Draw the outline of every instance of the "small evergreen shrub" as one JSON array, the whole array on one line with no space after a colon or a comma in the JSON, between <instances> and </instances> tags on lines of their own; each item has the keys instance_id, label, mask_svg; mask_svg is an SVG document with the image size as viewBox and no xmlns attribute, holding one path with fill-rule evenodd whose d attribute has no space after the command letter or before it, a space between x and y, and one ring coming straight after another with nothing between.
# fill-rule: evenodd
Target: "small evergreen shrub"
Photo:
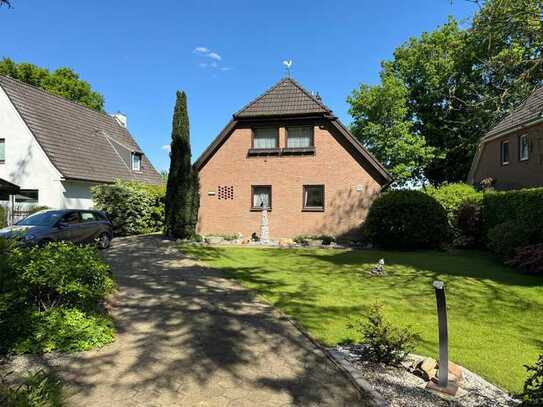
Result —
<instances>
[{"instance_id":1,"label":"small evergreen shrub","mask_svg":"<svg viewBox=\"0 0 543 407\"><path fill-rule=\"evenodd\" d=\"M524 365L530 375L525 382L523 392L519 395L522 401L521 406L529 407L542 406L543 404L543 353L534 365L530 366Z\"/></svg>"},{"instance_id":2,"label":"small evergreen shrub","mask_svg":"<svg viewBox=\"0 0 543 407\"><path fill-rule=\"evenodd\" d=\"M161 185L150 185L134 182L117 181L114 185L100 185L96 186L91 189L94 202L96 208L105 212L113 225L114 233L119 236L131 235L155 232L163 229L164 223L164 207L165 187Z\"/></svg>"},{"instance_id":3,"label":"small evergreen shrub","mask_svg":"<svg viewBox=\"0 0 543 407\"><path fill-rule=\"evenodd\" d=\"M487 235L489 249L504 259L510 258L515 253L515 249L540 240L542 231L537 229L535 225L512 220L509 220L497 225L490 229Z\"/></svg>"},{"instance_id":4,"label":"small evergreen shrub","mask_svg":"<svg viewBox=\"0 0 543 407\"><path fill-rule=\"evenodd\" d=\"M42 370L36 372L25 375L22 379L22 384L15 380L8 381L8 375L0 376L0 405L8 407L59 407L64 405L64 398L62 392L62 381L53 375Z\"/></svg>"},{"instance_id":5,"label":"small evergreen shrub","mask_svg":"<svg viewBox=\"0 0 543 407\"><path fill-rule=\"evenodd\" d=\"M359 322L358 327L363 339L363 348L361 356L367 360L394 366L399 366L415 348L416 345L420 338L418 334L412 332L410 328L402 328L394 326L385 320L382 305L378 304L374 304L370 309L367 322Z\"/></svg>"},{"instance_id":6,"label":"small evergreen shrub","mask_svg":"<svg viewBox=\"0 0 543 407\"><path fill-rule=\"evenodd\" d=\"M446 213L443 207L433 198L423 192L412 190L399 190L385 193L372 203L364 227L364 234L373 244L385 248L405 250L438 248L448 241L449 235L449 227Z\"/></svg>"},{"instance_id":7,"label":"small evergreen shrub","mask_svg":"<svg viewBox=\"0 0 543 407\"><path fill-rule=\"evenodd\" d=\"M535 274L539 274L543 275L543 243L527 246L516 249L516 253L506 264L510 265L514 267L519 268L529 273Z\"/></svg>"}]
</instances>

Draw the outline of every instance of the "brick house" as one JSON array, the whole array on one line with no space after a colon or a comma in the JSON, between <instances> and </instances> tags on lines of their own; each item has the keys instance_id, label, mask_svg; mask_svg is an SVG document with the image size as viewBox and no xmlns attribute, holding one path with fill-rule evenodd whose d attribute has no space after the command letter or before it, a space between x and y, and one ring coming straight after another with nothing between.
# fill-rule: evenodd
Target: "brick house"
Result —
<instances>
[{"instance_id":1,"label":"brick house","mask_svg":"<svg viewBox=\"0 0 543 407\"><path fill-rule=\"evenodd\" d=\"M231 120L194 164L200 175L201 196L198 232L205 235L241 233L245 238L259 232L262 207L269 209L269 233L272 238L292 237L302 234L330 234L336 236L351 236L357 232L373 199L392 179L382 165L362 146L321 101L320 97L312 95L291 78L284 78L263 94L252 101L235 114Z\"/></svg>"},{"instance_id":2,"label":"brick house","mask_svg":"<svg viewBox=\"0 0 543 407\"><path fill-rule=\"evenodd\" d=\"M533 92L528 98L494 127L481 139L474 158L468 179L469 183L476 185L486 178L492 178L495 188L500 190L515 189L530 187L543 186L543 86Z\"/></svg>"}]
</instances>

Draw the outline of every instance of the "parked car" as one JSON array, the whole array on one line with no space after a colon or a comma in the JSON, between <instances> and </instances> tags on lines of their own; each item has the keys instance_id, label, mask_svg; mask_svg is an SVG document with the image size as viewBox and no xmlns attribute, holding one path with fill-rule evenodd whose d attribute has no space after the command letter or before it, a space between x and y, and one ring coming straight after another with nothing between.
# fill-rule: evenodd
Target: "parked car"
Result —
<instances>
[{"instance_id":1,"label":"parked car","mask_svg":"<svg viewBox=\"0 0 543 407\"><path fill-rule=\"evenodd\" d=\"M61 241L70 241L76 243L94 243L101 249L107 249L110 245L113 234L113 230L112 225L104 212L92 210L80 210L65 209L61 210L46 210L35 213L18 222L12 226L0 229L0 237L9 238L13 238L19 240L25 245L44 245L50 242Z\"/></svg>"}]
</instances>

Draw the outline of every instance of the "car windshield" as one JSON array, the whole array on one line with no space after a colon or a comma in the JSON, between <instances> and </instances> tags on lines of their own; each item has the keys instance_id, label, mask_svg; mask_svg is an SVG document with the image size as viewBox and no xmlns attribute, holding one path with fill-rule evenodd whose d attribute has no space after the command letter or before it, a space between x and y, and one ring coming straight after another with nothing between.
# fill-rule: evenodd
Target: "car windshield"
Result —
<instances>
[{"instance_id":1,"label":"car windshield","mask_svg":"<svg viewBox=\"0 0 543 407\"><path fill-rule=\"evenodd\" d=\"M45 212L40 212L33 214L18 222L17 225L28 226L51 226L62 216L62 212L58 211L43 211Z\"/></svg>"}]
</instances>

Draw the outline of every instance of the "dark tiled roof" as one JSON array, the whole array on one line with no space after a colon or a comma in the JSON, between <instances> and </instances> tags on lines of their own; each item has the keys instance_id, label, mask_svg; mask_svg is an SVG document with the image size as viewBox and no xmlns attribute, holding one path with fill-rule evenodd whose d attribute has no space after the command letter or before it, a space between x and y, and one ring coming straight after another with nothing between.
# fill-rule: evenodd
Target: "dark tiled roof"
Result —
<instances>
[{"instance_id":1,"label":"dark tiled roof","mask_svg":"<svg viewBox=\"0 0 543 407\"><path fill-rule=\"evenodd\" d=\"M531 95L514 110L503 119L486 134L483 140L503 132L530 122L539 118L543 118L543 86L534 91Z\"/></svg>"},{"instance_id":2,"label":"dark tiled roof","mask_svg":"<svg viewBox=\"0 0 543 407\"><path fill-rule=\"evenodd\" d=\"M268 116L286 116L316 114L327 114L332 112L319 99L311 94L295 81L290 78L284 78L260 96L253 100L234 115L235 118L244 118Z\"/></svg>"},{"instance_id":3,"label":"dark tiled roof","mask_svg":"<svg viewBox=\"0 0 543 407\"><path fill-rule=\"evenodd\" d=\"M112 182L118 179L139 181L156 184L161 182L160 176L144 154L142 162L142 170L139 174L130 170L130 157L132 152L141 152L140 148L126 129L119 124L114 118L58 96L51 95L42 90L14 79L0 75L0 85L3 89L53 164L66 179L72 179L105 182Z\"/></svg>"}]
</instances>

